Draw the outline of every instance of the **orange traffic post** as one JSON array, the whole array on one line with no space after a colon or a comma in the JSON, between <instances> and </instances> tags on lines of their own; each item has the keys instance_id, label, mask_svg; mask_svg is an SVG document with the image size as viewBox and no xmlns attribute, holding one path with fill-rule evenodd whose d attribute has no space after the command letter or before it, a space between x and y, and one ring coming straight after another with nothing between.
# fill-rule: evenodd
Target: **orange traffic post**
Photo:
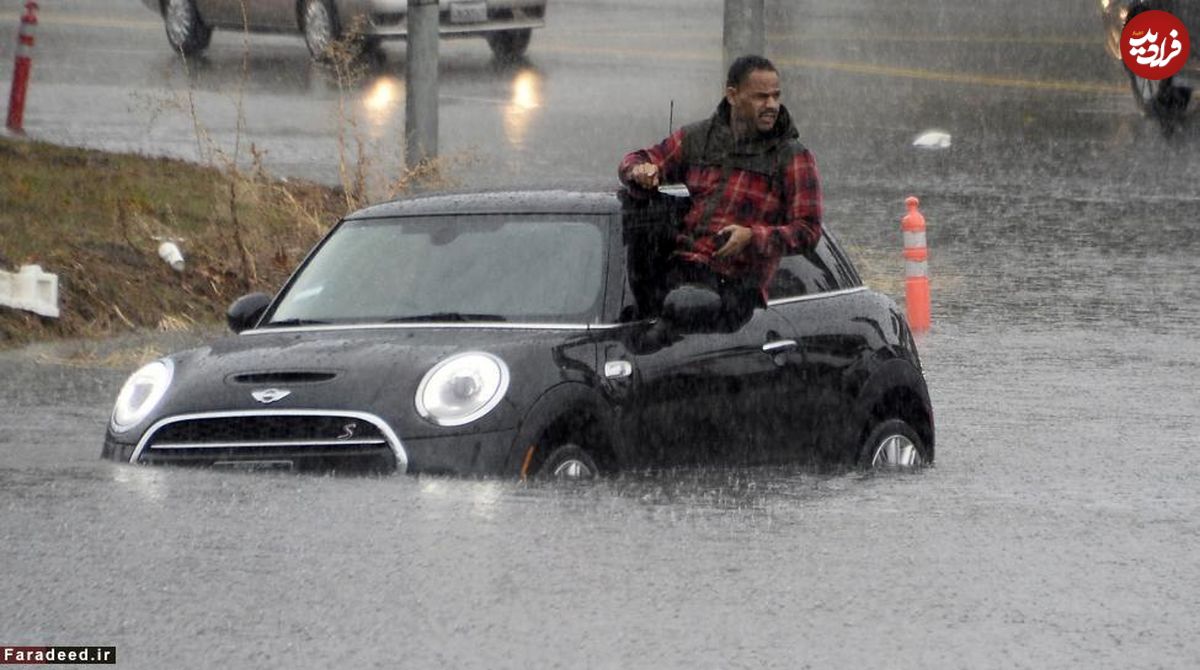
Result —
<instances>
[{"instance_id":1,"label":"orange traffic post","mask_svg":"<svg viewBox=\"0 0 1200 670\"><path fill-rule=\"evenodd\" d=\"M37 3L31 0L25 4L25 13L21 16L14 70L11 88L7 119L7 128L14 133L23 133L23 120L26 92L30 74L34 41L34 33L37 23Z\"/></svg>"},{"instance_id":2,"label":"orange traffic post","mask_svg":"<svg viewBox=\"0 0 1200 670\"><path fill-rule=\"evenodd\" d=\"M919 202L917 198L911 196L906 199L907 213L902 217L901 224L904 240L904 252L906 271L906 303L909 325L915 332L924 332L930 329L931 317L930 292L928 274L928 254L926 244L926 228L925 219L918 209Z\"/></svg>"}]
</instances>

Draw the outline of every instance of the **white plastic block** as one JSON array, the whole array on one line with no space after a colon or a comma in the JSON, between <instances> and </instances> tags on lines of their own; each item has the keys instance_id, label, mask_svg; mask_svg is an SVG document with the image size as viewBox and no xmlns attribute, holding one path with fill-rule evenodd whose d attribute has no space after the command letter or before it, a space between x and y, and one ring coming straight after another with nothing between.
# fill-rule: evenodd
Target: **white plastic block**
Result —
<instances>
[{"instance_id":1,"label":"white plastic block","mask_svg":"<svg viewBox=\"0 0 1200 670\"><path fill-rule=\"evenodd\" d=\"M47 317L58 318L60 314L58 304L58 275L44 272L39 265L25 265L16 274L0 270L0 305L32 312Z\"/></svg>"},{"instance_id":2,"label":"white plastic block","mask_svg":"<svg viewBox=\"0 0 1200 670\"><path fill-rule=\"evenodd\" d=\"M940 130L933 129L923 132L914 139L912 146L923 149L946 149L951 147L952 139L951 135L947 132Z\"/></svg>"}]
</instances>

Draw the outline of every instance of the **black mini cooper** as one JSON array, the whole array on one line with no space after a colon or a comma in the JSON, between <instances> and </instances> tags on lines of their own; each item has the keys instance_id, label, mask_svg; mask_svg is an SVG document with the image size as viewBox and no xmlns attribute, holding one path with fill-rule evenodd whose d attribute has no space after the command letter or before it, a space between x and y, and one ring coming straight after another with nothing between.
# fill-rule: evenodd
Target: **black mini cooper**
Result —
<instances>
[{"instance_id":1,"label":"black mini cooper","mask_svg":"<svg viewBox=\"0 0 1200 670\"><path fill-rule=\"evenodd\" d=\"M666 268L675 226L688 206L687 198L663 194L647 202L617 194L552 191L427 196L374 206L349 215L322 240L277 295L251 294L232 304L227 315L233 336L152 362L133 374L118 395L103 449L104 457L130 463L578 478L633 467L831 461L874 467L930 464L934 457L934 420L911 330L892 300L867 288L828 231L811 253L785 257L774 276L769 303L731 325L719 295L694 285L667 286Z\"/></svg>"}]
</instances>

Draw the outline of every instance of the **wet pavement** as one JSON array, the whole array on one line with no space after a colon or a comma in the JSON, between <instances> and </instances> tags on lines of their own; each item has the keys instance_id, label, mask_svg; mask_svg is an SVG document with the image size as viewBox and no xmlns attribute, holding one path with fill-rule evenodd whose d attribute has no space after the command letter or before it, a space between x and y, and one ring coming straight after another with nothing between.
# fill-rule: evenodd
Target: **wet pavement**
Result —
<instances>
[{"instance_id":1,"label":"wet pavement","mask_svg":"<svg viewBox=\"0 0 1200 670\"><path fill-rule=\"evenodd\" d=\"M184 345L190 335L51 345L0 355L0 644L116 644L120 667L590 667L1187 668L1196 665L1200 496L1197 445L1200 291L1193 277L1200 246L1200 128L1196 121L1169 138L1136 113L1120 70L1104 53L1097 6L992 5L805 1L772 12L771 54L784 71L785 98L823 169L829 221L875 288L903 298L898 222L906 194L920 195L929 225L935 327L920 343L939 427L937 466L910 474L821 473L787 468L627 474L582 487L411 477L350 479L123 467L97 460L110 402L136 354ZM674 126L707 113L719 89L720 2L558 1L521 67L495 68L482 41L444 45L442 153L461 157L450 172L465 185L607 184L623 152L661 139L674 112ZM26 118L31 134L55 141L197 158L191 114L175 105L191 91L202 123L223 147L231 146L242 37L218 34L206 64L187 72L175 61L152 14L129 0L105 8L77 0L43 12L34 92ZM337 181L338 85L309 63L300 39L253 38L244 102L246 134L278 175ZM403 48L389 45L386 64L348 97L382 157L393 151L404 102L387 77L403 78ZM936 126L954 137L946 151L916 151L908 145L919 132ZM12 61L7 37L0 33L0 62Z\"/></svg>"}]
</instances>

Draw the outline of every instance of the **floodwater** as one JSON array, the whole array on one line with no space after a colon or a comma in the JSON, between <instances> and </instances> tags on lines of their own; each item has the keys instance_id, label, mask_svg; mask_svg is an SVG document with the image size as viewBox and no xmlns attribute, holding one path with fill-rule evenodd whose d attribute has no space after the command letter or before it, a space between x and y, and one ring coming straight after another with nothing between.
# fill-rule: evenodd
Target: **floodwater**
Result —
<instances>
[{"instance_id":1,"label":"floodwater","mask_svg":"<svg viewBox=\"0 0 1200 670\"><path fill-rule=\"evenodd\" d=\"M773 56L784 70L785 97L823 169L828 220L874 287L902 300L899 224L904 195L919 195L929 227L935 328L919 342L937 418L937 465L914 473L822 473L786 468L634 473L578 486L427 477L337 478L125 467L97 460L104 426L130 351L184 346L198 335L133 336L111 342L41 345L0 357L0 644L116 645L124 667L584 667L1191 668L1200 660L1197 565L1200 529L1198 398L1200 294L1194 275L1200 244L1200 123L1166 137L1134 110L1119 69L1103 53L1097 8L1022 1L996 6L809 1L773 11ZM445 48L443 144L449 152L475 147L458 172L468 184L605 183L623 151L659 140L674 99L674 125L706 113L719 89L720 2L648 4L557 2L548 27L533 40L528 64L541 82L516 135L509 96L519 75L491 70L485 46L464 41ZM152 16L130 1L103 18L89 3L74 2L40 26L48 43L132 44L124 73L51 55L43 68L47 93L26 112L31 133L59 141L183 154L196 148L189 120L167 110L155 120L122 105L134 95L169 94L180 78ZM269 36L254 47L268 67L255 68L246 124L280 173L314 178L337 173L325 116L336 97L319 72L302 88L294 76L306 56L299 40ZM226 95L220 68L239 61L240 36L218 36L210 62L210 98ZM908 144L934 126L954 137L945 151L917 151ZM88 117L63 101L95 98L97 138L81 134ZM403 75L403 49L389 46L389 66ZM281 121L261 111L280 103L296 113Z\"/></svg>"}]
</instances>

